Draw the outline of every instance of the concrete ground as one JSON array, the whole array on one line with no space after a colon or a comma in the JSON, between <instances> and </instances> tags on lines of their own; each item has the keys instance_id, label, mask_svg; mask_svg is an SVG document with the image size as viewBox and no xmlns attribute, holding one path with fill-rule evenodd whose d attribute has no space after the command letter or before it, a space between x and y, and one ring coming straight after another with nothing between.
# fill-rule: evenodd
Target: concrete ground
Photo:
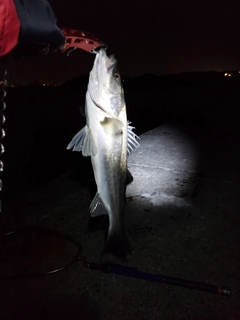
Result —
<instances>
[{"instance_id":1,"label":"concrete ground","mask_svg":"<svg viewBox=\"0 0 240 320\"><path fill-rule=\"evenodd\" d=\"M129 168L135 180L127 187L126 200L126 227L133 250L133 255L129 258L128 265L153 274L162 274L194 281L227 286L233 290L230 298L213 294L90 270L84 267L80 260L68 269L53 275L43 277L2 281L0 289L0 309L1 319L130 319L197 319L240 319L240 234L239 230L240 220L240 199L239 168L240 158L238 137L230 131L172 123L167 123L141 135L141 148L129 157ZM5 230L20 226L41 226L64 232L80 243L82 247L82 254L90 261L99 262L99 257L104 244L103 232L88 233L89 216L88 207L91 201L94 188L90 189L77 178L76 171L67 173L10 204L6 205L4 219ZM74 254L72 247L64 241L53 236L45 239L44 235L40 240L27 240L33 243L32 249L25 249L12 246L13 252L17 250L17 259L12 258L11 265L2 268L1 274L9 275L30 263L30 270L39 271L57 267L70 261L69 252ZM124 263L109 255L106 260L125 265ZM81 167L80 174L87 170ZM97 226L105 223L99 220ZM27 258L21 262L22 256Z\"/></svg>"}]
</instances>

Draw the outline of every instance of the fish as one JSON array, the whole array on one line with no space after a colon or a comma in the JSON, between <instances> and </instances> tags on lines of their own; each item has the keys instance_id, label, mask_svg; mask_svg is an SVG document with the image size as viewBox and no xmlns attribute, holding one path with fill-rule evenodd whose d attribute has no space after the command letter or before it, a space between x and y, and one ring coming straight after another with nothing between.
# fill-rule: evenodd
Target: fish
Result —
<instances>
[{"instance_id":1,"label":"fish","mask_svg":"<svg viewBox=\"0 0 240 320\"><path fill-rule=\"evenodd\" d=\"M124 223L125 192L127 183L133 179L127 167L127 158L129 154L140 146L138 141L139 137L133 132L134 127L127 120L126 104L120 75L117 66L117 61L114 55L108 56L105 49L101 48L96 54L93 67L90 73L89 78L85 101L85 106L86 126L77 133L72 139L66 148L75 151L81 151L83 156L90 156L97 188L97 192L89 207L91 216L94 217L101 215L107 214L109 218L109 224L107 238L103 254L109 252L118 257L126 261L127 255L132 253L131 246L128 239Z\"/></svg>"}]
</instances>

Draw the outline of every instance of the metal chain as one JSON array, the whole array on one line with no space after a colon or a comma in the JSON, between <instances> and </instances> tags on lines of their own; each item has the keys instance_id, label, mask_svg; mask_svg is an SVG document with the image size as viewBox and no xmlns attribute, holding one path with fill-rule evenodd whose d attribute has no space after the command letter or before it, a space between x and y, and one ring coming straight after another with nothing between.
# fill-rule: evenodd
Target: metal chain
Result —
<instances>
[{"instance_id":1,"label":"metal chain","mask_svg":"<svg viewBox=\"0 0 240 320\"><path fill-rule=\"evenodd\" d=\"M6 68L3 76L3 80L2 89L3 93L1 99L2 104L2 108L0 108L0 175L1 173L0 182L0 191L2 191L3 184L2 181L2 176L4 168L4 163L2 159L2 156L5 151L4 146L2 142L5 136L5 131L3 128L3 126L6 120L4 113L6 108L6 104L5 100L7 95L6 89L7 83L7 71ZM0 198L0 214L2 210L2 202Z\"/></svg>"}]
</instances>

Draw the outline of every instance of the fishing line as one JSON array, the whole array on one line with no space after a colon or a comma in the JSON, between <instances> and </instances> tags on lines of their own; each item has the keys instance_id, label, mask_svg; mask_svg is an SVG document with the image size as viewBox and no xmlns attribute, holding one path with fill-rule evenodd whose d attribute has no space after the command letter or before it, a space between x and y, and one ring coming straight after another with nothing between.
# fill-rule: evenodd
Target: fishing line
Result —
<instances>
[{"instance_id":1,"label":"fishing line","mask_svg":"<svg viewBox=\"0 0 240 320\"><path fill-rule=\"evenodd\" d=\"M69 50L69 52L68 50L66 54L68 58L70 54L70 53L76 50L77 48L78 47L74 47L74 48Z\"/></svg>"}]
</instances>

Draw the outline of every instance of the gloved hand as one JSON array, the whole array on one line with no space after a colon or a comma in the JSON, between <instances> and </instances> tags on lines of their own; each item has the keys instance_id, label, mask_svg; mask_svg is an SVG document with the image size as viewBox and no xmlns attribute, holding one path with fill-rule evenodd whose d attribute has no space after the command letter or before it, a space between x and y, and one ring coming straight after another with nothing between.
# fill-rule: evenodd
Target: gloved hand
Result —
<instances>
[{"instance_id":1,"label":"gloved hand","mask_svg":"<svg viewBox=\"0 0 240 320\"><path fill-rule=\"evenodd\" d=\"M45 54L50 51L54 51L61 48L65 46L65 38L63 34L56 24L56 18L54 14L50 5L47 0L14 0L18 16L20 23L20 29L19 40L18 44L13 51L14 56L20 57L23 55L30 56L34 56L38 54Z\"/></svg>"}]
</instances>

